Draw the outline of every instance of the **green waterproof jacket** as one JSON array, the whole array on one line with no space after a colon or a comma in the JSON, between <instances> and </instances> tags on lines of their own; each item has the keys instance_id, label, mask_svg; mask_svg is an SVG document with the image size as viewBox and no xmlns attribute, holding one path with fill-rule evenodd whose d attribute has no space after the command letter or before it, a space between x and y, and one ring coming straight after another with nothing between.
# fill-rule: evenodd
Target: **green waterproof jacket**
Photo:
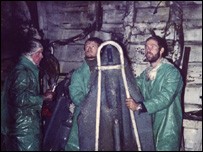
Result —
<instances>
[{"instance_id":1,"label":"green waterproof jacket","mask_svg":"<svg viewBox=\"0 0 203 152\"><path fill-rule=\"evenodd\" d=\"M66 144L65 150L70 151L79 151L79 144L78 131L77 118L79 114L80 110L80 104L84 99L87 94L88 94L89 90L90 71L89 67L86 62L85 60L84 62L81 67L80 67L75 71L73 73L71 77L71 83L69 87L69 91L70 97L73 102L75 106L73 121L73 124L70 133L67 145Z\"/></svg>"},{"instance_id":2,"label":"green waterproof jacket","mask_svg":"<svg viewBox=\"0 0 203 152\"><path fill-rule=\"evenodd\" d=\"M40 94L39 81L38 76L39 72L38 67L25 57L21 57L19 62L13 70L5 82L3 90L1 93L1 134L5 135L6 145L7 150L16 151L38 151L42 149L40 149L41 141L41 109L43 100Z\"/></svg>"},{"instance_id":3,"label":"green waterproof jacket","mask_svg":"<svg viewBox=\"0 0 203 152\"><path fill-rule=\"evenodd\" d=\"M143 73L137 78L137 82L140 89L144 97L144 104L148 112L148 113L152 115L153 123L153 128L154 138L156 149L156 151L178 151L180 146L181 137L182 119L181 99L181 95L183 83L182 78L177 68L176 68L165 59L159 68L157 72L155 80L148 80L146 75L147 70L143 71Z\"/></svg>"}]
</instances>

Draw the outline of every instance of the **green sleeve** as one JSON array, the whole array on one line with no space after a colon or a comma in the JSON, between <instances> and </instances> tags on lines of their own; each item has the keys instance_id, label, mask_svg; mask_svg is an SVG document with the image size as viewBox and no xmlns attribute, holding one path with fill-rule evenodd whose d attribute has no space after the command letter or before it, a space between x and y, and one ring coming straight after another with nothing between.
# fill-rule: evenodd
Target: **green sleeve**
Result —
<instances>
[{"instance_id":1,"label":"green sleeve","mask_svg":"<svg viewBox=\"0 0 203 152\"><path fill-rule=\"evenodd\" d=\"M175 99L177 95L182 89L183 84L181 76L177 69L173 69L173 70L167 72L167 73L165 76L163 83L161 87L161 90L157 90L157 94L154 93L154 95L151 99L145 100L144 104L149 114L150 113L154 113L158 111L162 110L170 106ZM155 85L159 85L158 82L157 84L153 84ZM160 79L162 79L161 77Z\"/></svg>"},{"instance_id":2,"label":"green sleeve","mask_svg":"<svg viewBox=\"0 0 203 152\"><path fill-rule=\"evenodd\" d=\"M74 72L71 78L71 83L69 87L69 91L71 99L75 105L79 106L79 105L84 98L85 97L85 93L83 87L82 88L84 81L83 83L82 76L77 72L78 71Z\"/></svg>"},{"instance_id":3,"label":"green sleeve","mask_svg":"<svg viewBox=\"0 0 203 152\"><path fill-rule=\"evenodd\" d=\"M10 89L11 95L15 101L13 104L14 104L17 106L23 107L28 106L37 106L42 105L42 96L38 94L39 93L35 90L33 90L31 85L37 85L36 88L38 88L38 82L34 76L32 76L28 75L28 72L24 70L17 72L14 76L14 80L12 85Z\"/></svg>"}]
</instances>

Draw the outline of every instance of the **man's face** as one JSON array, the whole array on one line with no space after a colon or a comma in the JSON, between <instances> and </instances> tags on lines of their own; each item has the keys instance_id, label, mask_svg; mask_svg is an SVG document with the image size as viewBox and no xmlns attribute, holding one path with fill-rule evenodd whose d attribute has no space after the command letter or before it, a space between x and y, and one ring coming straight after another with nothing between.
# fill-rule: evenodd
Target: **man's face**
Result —
<instances>
[{"instance_id":1,"label":"man's face","mask_svg":"<svg viewBox=\"0 0 203 152\"><path fill-rule=\"evenodd\" d=\"M92 41L87 41L85 45L85 57L89 60L91 60L95 59L97 55L97 51L99 46L96 42Z\"/></svg>"},{"instance_id":2,"label":"man's face","mask_svg":"<svg viewBox=\"0 0 203 152\"><path fill-rule=\"evenodd\" d=\"M147 60L151 63L155 62L159 59L161 55L159 46L158 45L157 41L156 41L152 39L151 39L147 41L145 45L145 55Z\"/></svg>"},{"instance_id":3,"label":"man's face","mask_svg":"<svg viewBox=\"0 0 203 152\"><path fill-rule=\"evenodd\" d=\"M37 48L39 49L35 52L37 53L35 53L31 56L36 65L38 65L39 67L40 62L43 57L43 53L42 55L43 49L41 48Z\"/></svg>"}]
</instances>

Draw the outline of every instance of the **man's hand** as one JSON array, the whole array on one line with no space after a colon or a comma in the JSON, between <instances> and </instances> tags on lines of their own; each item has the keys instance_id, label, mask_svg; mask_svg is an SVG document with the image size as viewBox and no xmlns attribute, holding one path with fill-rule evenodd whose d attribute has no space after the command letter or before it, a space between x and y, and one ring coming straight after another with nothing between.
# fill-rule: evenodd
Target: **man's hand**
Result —
<instances>
[{"instance_id":1,"label":"man's hand","mask_svg":"<svg viewBox=\"0 0 203 152\"><path fill-rule=\"evenodd\" d=\"M126 106L133 111L135 111L140 110L140 106L142 106L131 98L127 98L126 101Z\"/></svg>"},{"instance_id":2,"label":"man's hand","mask_svg":"<svg viewBox=\"0 0 203 152\"><path fill-rule=\"evenodd\" d=\"M43 100L46 101L52 101L54 97L55 93L51 91L53 90L50 89L46 90L46 91L43 96Z\"/></svg>"}]
</instances>

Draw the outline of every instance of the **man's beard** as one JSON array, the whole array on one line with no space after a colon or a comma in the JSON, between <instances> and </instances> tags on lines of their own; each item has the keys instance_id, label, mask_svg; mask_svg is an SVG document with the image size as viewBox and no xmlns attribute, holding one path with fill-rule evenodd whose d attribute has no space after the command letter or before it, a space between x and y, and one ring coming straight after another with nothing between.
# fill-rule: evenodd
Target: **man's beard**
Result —
<instances>
[{"instance_id":1,"label":"man's beard","mask_svg":"<svg viewBox=\"0 0 203 152\"><path fill-rule=\"evenodd\" d=\"M85 59L89 60L93 60L97 58L94 56L85 56Z\"/></svg>"},{"instance_id":2,"label":"man's beard","mask_svg":"<svg viewBox=\"0 0 203 152\"><path fill-rule=\"evenodd\" d=\"M151 63L153 63L157 61L160 57L160 50L158 53L154 55L151 53L147 53L146 55L146 59ZM153 56L148 56L148 54L152 55Z\"/></svg>"}]
</instances>

